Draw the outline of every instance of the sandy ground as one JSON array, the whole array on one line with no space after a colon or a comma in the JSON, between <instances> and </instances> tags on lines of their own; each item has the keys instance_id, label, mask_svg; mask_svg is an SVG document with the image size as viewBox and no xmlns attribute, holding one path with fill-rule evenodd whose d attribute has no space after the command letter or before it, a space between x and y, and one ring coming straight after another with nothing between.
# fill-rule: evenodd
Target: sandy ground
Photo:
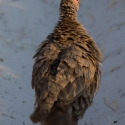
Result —
<instances>
[{"instance_id":1,"label":"sandy ground","mask_svg":"<svg viewBox=\"0 0 125 125\"><path fill-rule=\"evenodd\" d=\"M52 30L54 26L58 19L58 15L59 13L58 9L60 0L0 0L0 125L33 125L29 119L29 115L33 110L34 96L34 92L31 88L31 76L33 61L32 57L37 47L46 37ZM93 105L89 109L86 113L84 119L79 121L79 125L110 125L114 124L119 125L125 125L125 0L80 0L80 9L78 13L79 20L85 27L97 43L103 53L103 61L104 63L102 67L102 80L100 89L96 96L95 96Z\"/></svg>"}]
</instances>

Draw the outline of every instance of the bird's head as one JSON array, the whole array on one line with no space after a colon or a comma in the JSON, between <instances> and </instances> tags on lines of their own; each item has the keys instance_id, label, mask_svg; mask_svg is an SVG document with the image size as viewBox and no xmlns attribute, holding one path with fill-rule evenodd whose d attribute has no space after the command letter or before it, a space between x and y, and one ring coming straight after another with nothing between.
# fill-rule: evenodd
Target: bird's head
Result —
<instances>
[{"instance_id":1,"label":"bird's head","mask_svg":"<svg viewBox=\"0 0 125 125\"><path fill-rule=\"evenodd\" d=\"M61 0L60 8L61 7L67 7L65 8L69 7L71 9L75 9L77 11L79 8L79 0Z\"/></svg>"},{"instance_id":2,"label":"bird's head","mask_svg":"<svg viewBox=\"0 0 125 125\"><path fill-rule=\"evenodd\" d=\"M60 7L60 11L66 13L64 12L69 13L76 13L78 11L79 7L79 0L61 0Z\"/></svg>"},{"instance_id":3,"label":"bird's head","mask_svg":"<svg viewBox=\"0 0 125 125\"><path fill-rule=\"evenodd\" d=\"M79 8L79 0L72 0L73 3L77 11Z\"/></svg>"}]
</instances>

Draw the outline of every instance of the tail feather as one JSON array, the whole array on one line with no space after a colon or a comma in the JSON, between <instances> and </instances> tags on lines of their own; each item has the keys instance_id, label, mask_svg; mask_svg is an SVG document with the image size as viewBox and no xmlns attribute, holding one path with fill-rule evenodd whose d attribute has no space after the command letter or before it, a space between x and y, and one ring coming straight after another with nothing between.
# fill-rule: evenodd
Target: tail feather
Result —
<instances>
[{"instance_id":1,"label":"tail feather","mask_svg":"<svg viewBox=\"0 0 125 125\"><path fill-rule=\"evenodd\" d=\"M47 115L46 119L44 116L46 116L39 113L40 110L40 107L38 106L30 116L30 118L33 123L37 123L40 122L41 124L42 125L77 125L78 120L77 120L73 118L72 119L70 115L67 111L63 111L61 108L57 108L48 115Z\"/></svg>"},{"instance_id":2,"label":"tail feather","mask_svg":"<svg viewBox=\"0 0 125 125\"><path fill-rule=\"evenodd\" d=\"M60 108L58 108L56 107L49 115L41 114L40 111L40 107L38 106L30 116L30 118L33 123L37 123L40 122L41 124L42 125L77 125L78 121L79 120L75 117L71 117L68 111L67 110L65 111Z\"/></svg>"},{"instance_id":3,"label":"tail feather","mask_svg":"<svg viewBox=\"0 0 125 125\"><path fill-rule=\"evenodd\" d=\"M50 114L46 120L45 121L45 125L72 125L71 117L70 116L68 112L66 111L61 110L63 109L58 108L56 109L52 112Z\"/></svg>"},{"instance_id":4,"label":"tail feather","mask_svg":"<svg viewBox=\"0 0 125 125\"><path fill-rule=\"evenodd\" d=\"M37 123L40 122L41 118L41 116L39 112L40 111L40 107L39 106L37 107L36 108L32 114L31 113L30 118L33 123Z\"/></svg>"}]
</instances>

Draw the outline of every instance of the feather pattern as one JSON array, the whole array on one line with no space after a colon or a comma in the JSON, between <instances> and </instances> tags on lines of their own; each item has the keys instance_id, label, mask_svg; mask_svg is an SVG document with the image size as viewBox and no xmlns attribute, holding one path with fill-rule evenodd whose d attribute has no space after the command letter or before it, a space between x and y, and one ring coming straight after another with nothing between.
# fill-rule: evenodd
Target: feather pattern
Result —
<instances>
[{"instance_id":1,"label":"feather pattern","mask_svg":"<svg viewBox=\"0 0 125 125\"><path fill-rule=\"evenodd\" d=\"M96 44L87 32L85 28L79 23L76 17L77 17L73 7L70 13L64 11L64 6L65 10L68 5L68 10L72 0L66 0L70 2L65 7L64 0L62 0L62 3L60 9L61 10L60 19L53 32L48 36L46 40L42 42L37 51L35 55L34 54L35 62L33 67L32 78L32 88L35 88L36 96L36 103L39 108L39 115L43 116L43 114L49 115L55 108L55 107L59 107L63 110L67 110L71 109L71 114L73 118L78 119L83 116L86 110L92 103L93 98L95 94L99 89L101 73L100 66L102 62L101 58L101 54ZM69 13L68 17L63 15L67 14L65 13Z\"/></svg>"}]
</instances>

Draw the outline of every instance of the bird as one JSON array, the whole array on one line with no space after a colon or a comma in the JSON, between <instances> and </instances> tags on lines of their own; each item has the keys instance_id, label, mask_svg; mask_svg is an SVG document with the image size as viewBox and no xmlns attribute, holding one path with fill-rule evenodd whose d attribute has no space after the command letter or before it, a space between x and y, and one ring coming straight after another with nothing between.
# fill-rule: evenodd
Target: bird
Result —
<instances>
[{"instance_id":1,"label":"bird","mask_svg":"<svg viewBox=\"0 0 125 125\"><path fill-rule=\"evenodd\" d=\"M33 57L35 62L34 63L32 73L32 82L31 80L32 87L35 91L35 101L34 112L30 116L31 121L34 123L38 123L38 122L42 125L77 125L80 118L83 118L84 115L89 106L91 106L93 102L93 99L99 88L101 79L101 74L102 54L97 46L97 45L93 39L89 34L83 25L78 21L77 12L79 9L79 0L61 0L59 9L60 13L59 19L53 31L48 35L44 41L42 41Z\"/></svg>"}]
</instances>

